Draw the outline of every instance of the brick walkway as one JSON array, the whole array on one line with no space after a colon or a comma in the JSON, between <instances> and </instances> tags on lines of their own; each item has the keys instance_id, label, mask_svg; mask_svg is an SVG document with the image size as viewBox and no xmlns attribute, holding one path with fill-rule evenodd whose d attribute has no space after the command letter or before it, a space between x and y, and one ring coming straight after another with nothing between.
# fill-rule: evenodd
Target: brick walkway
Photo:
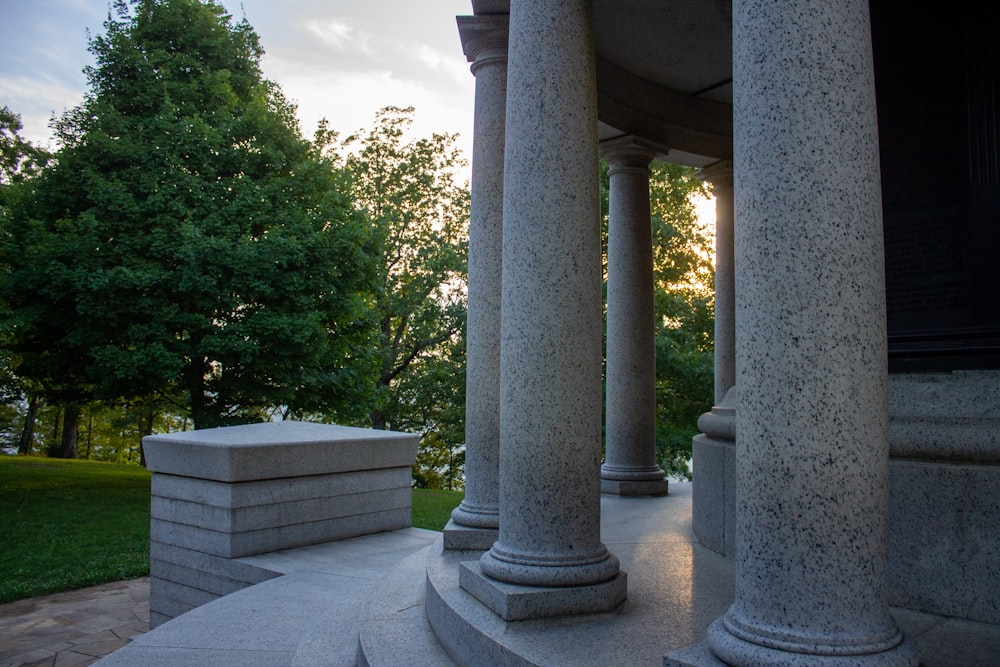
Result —
<instances>
[{"instance_id":1,"label":"brick walkway","mask_svg":"<svg viewBox=\"0 0 1000 667\"><path fill-rule=\"evenodd\" d=\"M129 638L149 631L149 578L117 582L94 587L23 600L0 606L0 667L68 667L88 665L126 644Z\"/></svg>"}]
</instances>

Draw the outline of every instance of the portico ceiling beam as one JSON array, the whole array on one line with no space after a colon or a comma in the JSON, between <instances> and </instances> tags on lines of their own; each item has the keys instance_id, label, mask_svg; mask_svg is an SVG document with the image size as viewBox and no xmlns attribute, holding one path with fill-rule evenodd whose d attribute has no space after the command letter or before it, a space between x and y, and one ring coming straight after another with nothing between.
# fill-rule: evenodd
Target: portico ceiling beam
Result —
<instances>
[{"instance_id":1,"label":"portico ceiling beam","mask_svg":"<svg viewBox=\"0 0 1000 667\"><path fill-rule=\"evenodd\" d=\"M598 113L601 121L620 130L682 151L726 159L732 157L732 109L730 105L669 90L641 78L597 55Z\"/></svg>"}]
</instances>

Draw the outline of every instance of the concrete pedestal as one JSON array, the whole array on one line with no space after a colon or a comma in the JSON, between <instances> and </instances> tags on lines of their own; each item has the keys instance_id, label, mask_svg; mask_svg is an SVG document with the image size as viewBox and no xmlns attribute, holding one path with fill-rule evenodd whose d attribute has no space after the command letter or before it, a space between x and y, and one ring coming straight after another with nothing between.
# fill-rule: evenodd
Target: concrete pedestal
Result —
<instances>
[{"instance_id":1,"label":"concrete pedestal","mask_svg":"<svg viewBox=\"0 0 1000 667\"><path fill-rule=\"evenodd\" d=\"M735 530L737 501L735 483L736 456L735 423L737 392L734 386L726 394L722 401L709 412L700 416L698 426L702 433L694 437L692 443L692 456L694 470L692 528L702 545L729 558L736 558Z\"/></svg>"},{"instance_id":2,"label":"concrete pedestal","mask_svg":"<svg viewBox=\"0 0 1000 667\"><path fill-rule=\"evenodd\" d=\"M411 524L411 471L419 439L417 435L311 423L275 422L150 436L143 439L148 468L153 472L151 487L151 622L155 625L223 595L270 578L274 573L234 560L245 556L407 527Z\"/></svg>"}]
</instances>

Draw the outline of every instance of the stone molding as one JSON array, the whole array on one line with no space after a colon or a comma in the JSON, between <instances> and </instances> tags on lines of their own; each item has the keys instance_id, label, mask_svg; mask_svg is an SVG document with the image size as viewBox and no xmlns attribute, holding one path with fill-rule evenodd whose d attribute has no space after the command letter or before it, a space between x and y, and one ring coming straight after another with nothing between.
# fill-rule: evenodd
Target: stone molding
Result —
<instances>
[{"instance_id":1,"label":"stone molding","mask_svg":"<svg viewBox=\"0 0 1000 667\"><path fill-rule=\"evenodd\" d=\"M734 172L732 160L721 160L698 170L698 177L716 187L725 187L732 188L734 183Z\"/></svg>"},{"instance_id":2,"label":"stone molding","mask_svg":"<svg viewBox=\"0 0 1000 667\"><path fill-rule=\"evenodd\" d=\"M479 68L491 64L506 64L508 55L509 19L507 15L492 14L494 15L462 16L457 17L457 23L462 43L463 51L471 65L471 71L475 74Z\"/></svg>"}]
</instances>

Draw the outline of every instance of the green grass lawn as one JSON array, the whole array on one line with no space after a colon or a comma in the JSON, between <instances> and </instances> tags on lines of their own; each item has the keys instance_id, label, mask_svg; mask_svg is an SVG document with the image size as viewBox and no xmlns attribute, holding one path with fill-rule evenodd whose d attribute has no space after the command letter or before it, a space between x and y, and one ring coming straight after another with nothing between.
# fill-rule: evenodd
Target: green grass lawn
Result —
<instances>
[{"instance_id":1,"label":"green grass lawn","mask_svg":"<svg viewBox=\"0 0 1000 667\"><path fill-rule=\"evenodd\" d=\"M140 467L116 464L31 457L2 456L0 460L0 603L33 596L148 575L149 508L150 474Z\"/></svg>"},{"instance_id":2,"label":"green grass lawn","mask_svg":"<svg viewBox=\"0 0 1000 667\"><path fill-rule=\"evenodd\" d=\"M465 493L458 491L432 490L421 489L413 489L412 504L412 523L414 527L438 531L442 530L450 518L451 511L462 501Z\"/></svg>"},{"instance_id":3,"label":"green grass lawn","mask_svg":"<svg viewBox=\"0 0 1000 667\"><path fill-rule=\"evenodd\" d=\"M137 466L36 457L0 456L0 604L14 600L141 576L148 574L150 472ZM462 492L413 490L413 526L440 531L446 524L452 510L463 498Z\"/></svg>"}]
</instances>

